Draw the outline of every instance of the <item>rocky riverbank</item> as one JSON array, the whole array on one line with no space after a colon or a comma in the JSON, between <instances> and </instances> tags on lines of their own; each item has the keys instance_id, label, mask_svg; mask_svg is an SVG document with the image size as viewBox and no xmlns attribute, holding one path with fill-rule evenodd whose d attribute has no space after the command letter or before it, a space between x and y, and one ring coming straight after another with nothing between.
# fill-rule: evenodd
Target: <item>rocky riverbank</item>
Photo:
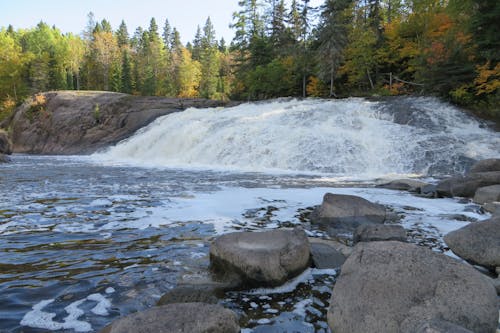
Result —
<instances>
[{"instance_id":1,"label":"rocky riverbank","mask_svg":"<svg viewBox=\"0 0 500 333\"><path fill-rule=\"evenodd\" d=\"M210 304L223 302L229 290L247 290L260 287L268 288L281 284L310 269L334 269L341 272L333 289L329 306L309 295L302 295L328 311L328 327L335 332L489 332L494 333L498 326L498 279L491 279L500 273L500 223L498 211L493 211L491 219L481 222L474 222L445 236L446 243L462 260L413 244L389 208L355 196L326 193L321 205L317 206L309 216L311 224L325 232L326 239L308 238L301 228L253 232L240 232L223 235L213 241L210 250L211 270L213 274L175 288L161 299L157 308L125 317L110 325L104 332L129 332L137 328L158 330L158 322L163 322L177 306L185 307L187 312L201 311ZM437 186L400 179L382 187L404 189L426 197L444 195L439 189L445 184L457 185L448 179ZM485 187L469 188L464 192L469 193L486 208L492 205L497 208L499 197L495 191L499 183ZM227 309L211 305L212 317L220 317L220 326L212 332L228 332L234 330L234 318L237 313L231 314ZM469 174L459 179L479 179L477 173L500 173L500 160L485 160L475 165ZM209 319L185 319L191 327L197 327L193 332L205 332L204 323L213 327ZM127 330L121 329L127 323Z\"/></svg>"},{"instance_id":2,"label":"rocky riverbank","mask_svg":"<svg viewBox=\"0 0 500 333\"><path fill-rule=\"evenodd\" d=\"M13 115L3 126L10 129L14 152L21 153L70 155L71 154L89 154L127 138L139 129L145 126L161 116L191 108L203 108L223 106L225 102L200 99L185 99L154 97L142 97L110 92L74 91L58 91L43 93L33 96L15 110Z\"/></svg>"},{"instance_id":3,"label":"rocky riverbank","mask_svg":"<svg viewBox=\"0 0 500 333\"><path fill-rule=\"evenodd\" d=\"M0 163L5 163L10 161L10 159L8 155L12 154L12 144L7 133L7 132L4 131L0 129Z\"/></svg>"}]
</instances>

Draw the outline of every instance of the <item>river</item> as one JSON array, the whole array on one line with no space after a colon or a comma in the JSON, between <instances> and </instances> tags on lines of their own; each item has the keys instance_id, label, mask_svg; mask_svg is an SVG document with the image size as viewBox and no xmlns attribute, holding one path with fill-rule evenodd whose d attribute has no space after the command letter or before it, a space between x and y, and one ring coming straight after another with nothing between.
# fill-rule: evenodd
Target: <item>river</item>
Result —
<instances>
[{"instance_id":1,"label":"river","mask_svg":"<svg viewBox=\"0 0 500 333\"><path fill-rule=\"evenodd\" d=\"M458 199L426 199L403 192L374 188L384 179L412 177L432 182L448 174L463 172L477 159L500 156L500 135L459 110L431 98L407 98L402 100L377 102L360 99L334 101L310 100L281 100L216 109L189 110L160 118L127 140L105 151L89 156L42 156L14 155L11 163L0 166L0 332L40 332L63 330L67 332L97 331L116 318L154 305L162 295L180 282L207 273L209 243L218 233L302 225L312 237L323 237L324 233L311 227L305 218L313 205L319 204L325 192L352 194L387 205L399 215L413 242L447 252L442 236L470 222L488 218L477 205ZM220 302L239 313L245 332L327 332L325 312L337 271L310 269L290 284L278 289L226 294Z\"/></svg>"}]
</instances>

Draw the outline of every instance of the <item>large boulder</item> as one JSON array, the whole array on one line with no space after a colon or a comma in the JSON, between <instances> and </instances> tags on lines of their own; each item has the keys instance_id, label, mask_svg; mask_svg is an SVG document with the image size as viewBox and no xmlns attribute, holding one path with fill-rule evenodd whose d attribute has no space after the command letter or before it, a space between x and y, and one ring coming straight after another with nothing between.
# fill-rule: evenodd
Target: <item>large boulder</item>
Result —
<instances>
[{"instance_id":1,"label":"large boulder","mask_svg":"<svg viewBox=\"0 0 500 333\"><path fill-rule=\"evenodd\" d=\"M13 151L20 153L49 154L89 154L123 140L161 116L186 109L190 107L203 108L223 106L225 102L202 99L185 99L158 97L134 96L119 93L92 91L59 91L38 94L32 97L16 109L9 126L13 129Z\"/></svg>"},{"instance_id":2,"label":"large boulder","mask_svg":"<svg viewBox=\"0 0 500 333\"><path fill-rule=\"evenodd\" d=\"M473 263L492 269L500 266L500 217L495 217L486 221L471 223L464 227L449 233L443 239L453 252L462 258Z\"/></svg>"},{"instance_id":3,"label":"large boulder","mask_svg":"<svg viewBox=\"0 0 500 333\"><path fill-rule=\"evenodd\" d=\"M5 154L3 155L8 155L12 154L12 144L7 133L7 132L4 131L0 129L0 155Z\"/></svg>"},{"instance_id":4,"label":"large boulder","mask_svg":"<svg viewBox=\"0 0 500 333\"><path fill-rule=\"evenodd\" d=\"M279 286L291 278L299 274L309 266L310 260L310 249L308 240L304 231L300 229L284 230L279 229L261 232L240 232L223 235L214 240L210 248L210 254L211 268L218 278L225 280L238 280L241 289L261 286Z\"/></svg>"},{"instance_id":5,"label":"large boulder","mask_svg":"<svg viewBox=\"0 0 500 333\"><path fill-rule=\"evenodd\" d=\"M353 242L356 243L360 242L383 241L398 241L407 242L407 237L406 230L400 225L392 224L394 225L366 225L366 224L358 227L355 231L353 237Z\"/></svg>"},{"instance_id":6,"label":"large boulder","mask_svg":"<svg viewBox=\"0 0 500 333\"><path fill-rule=\"evenodd\" d=\"M496 171L500 171L500 159L487 159L479 161L472 166L469 172L472 173L485 172Z\"/></svg>"},{"instance_id":7,"label":"large boulder","mask_svg":"<svg viewBox=\"0 0 500 333\"><path fill-rule=\"evenodd\" d=\"M452 258L412 244L391 241L359 243L342 267L342 271L334 287L328 313L328 323L333 332L346 333L371 332L375 333L418 332L424 324L436 320L442 320L477 333L494 333L498 324L498 313L496 292L487 278L473 268Z\"/></svg>"},{"instance_id":8,"label":"large boulder","mask_svg":"<svg viewBox=\"0 0 500 333\"><path fill-rule=\"evenodd\" d=\"M197 333L236 333L241 331L235 313L219 305L200 303L181 303L155 307L142 312L132 314L117 320L102 330L101 333L149 333L153 332L158 333L184 332Z\"/></svg>"},{"instance_id":9,"label":"large boulder","mask_svg":"<svg viewBox=\"0 0 500 333\"><path fill-rule=\"evenodd\" d=\"M500 171L491 171L487 172L472 173L465 176L458 176L450 178L440 182L437 186L436 190L438 195L446 197L466 197L473 198L478 188L493 185L500 184Z\"/></svg>"},{"instance_id":10,"label":"large boulder","mask_svg":"<svg viewBox=\"0 0 500 333\"><path fill-rule=\"evenodd\" d=\"M318 225L332 236L342 233L352 233L359 225L368 224L382 224L386 220L387 214L384 206L371 202L363 198L357 196L325 193L322 204L313 211L310 216L312 223Z\"/></svg>"},{"instance_id":11,"label":"large boulder","mask_svg":"<svg viewBox=\"0 0 500 333\"><path fill-rule=\"evenodd\" d=\"M477 190L474 196L474 197L473 201L477 203L482 204L500 201L500 185L492 185L490 186L482 187Z\"/></svg>"}]
</instances>

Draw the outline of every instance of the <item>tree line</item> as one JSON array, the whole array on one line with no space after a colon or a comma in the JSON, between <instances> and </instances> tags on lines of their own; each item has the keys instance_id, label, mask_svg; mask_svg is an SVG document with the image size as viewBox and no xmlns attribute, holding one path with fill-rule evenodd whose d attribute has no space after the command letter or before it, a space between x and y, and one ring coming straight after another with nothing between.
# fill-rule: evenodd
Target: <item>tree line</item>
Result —
<instances>
[{"instance_id":1,"label":"tree line","mask_svg":"<svg viewBox=\"0 0 500 333\"><path fill-rule=\"evenodd\" d=\"M35 28L14 30L12 26L0 29L0 119L6 116L29 95L46 90L105 90L140 95L223 99L255 100L286 96L339 97L357 95L390 95L422 93L442 96L456 103L500 115L500 38L496 35L500 29L500 2L493 0L327 0L319 7L310 7L310 0L238 0L239 10L233 14L234 38L228 46L223 39L218 40L210 18L197 31L193 40L183 46L178 30L166 20L161 29L153 17L148 28L138 27L131 36L124 20L115 30L105 18L98 22L90 12L87 25L81 35L66 33L41 21Z\"/></svg>"}]
</instances>

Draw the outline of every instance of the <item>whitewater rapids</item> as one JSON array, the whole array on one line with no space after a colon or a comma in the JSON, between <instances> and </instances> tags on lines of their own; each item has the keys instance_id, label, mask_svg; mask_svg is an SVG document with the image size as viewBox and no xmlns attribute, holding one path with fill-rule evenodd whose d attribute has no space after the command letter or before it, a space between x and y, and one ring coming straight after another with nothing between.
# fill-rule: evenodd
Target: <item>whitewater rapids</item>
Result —
<instances>
[{"instance_id":1,"label":"whitewater rapids","mask_svg":"<svg viewBox=\"0 0 500 333\"><path fill-rule=\"evenodd\" d=\"M452 106L436 99L435 98L402 98L379 102L356 98L341 100L276 100L269 102L249 103L229 108L203 109L191 109L162 117L115 146L93 156L96 160L106 163L119 163L148 167L198 168L219 169L258 172L281 171L311 173L321 173L364 178L372 178L390 175L440 175L462 172L475 160L499 156L500 137L497 133L486 128L484 124Z\"/></svg>"}]
</instances>

